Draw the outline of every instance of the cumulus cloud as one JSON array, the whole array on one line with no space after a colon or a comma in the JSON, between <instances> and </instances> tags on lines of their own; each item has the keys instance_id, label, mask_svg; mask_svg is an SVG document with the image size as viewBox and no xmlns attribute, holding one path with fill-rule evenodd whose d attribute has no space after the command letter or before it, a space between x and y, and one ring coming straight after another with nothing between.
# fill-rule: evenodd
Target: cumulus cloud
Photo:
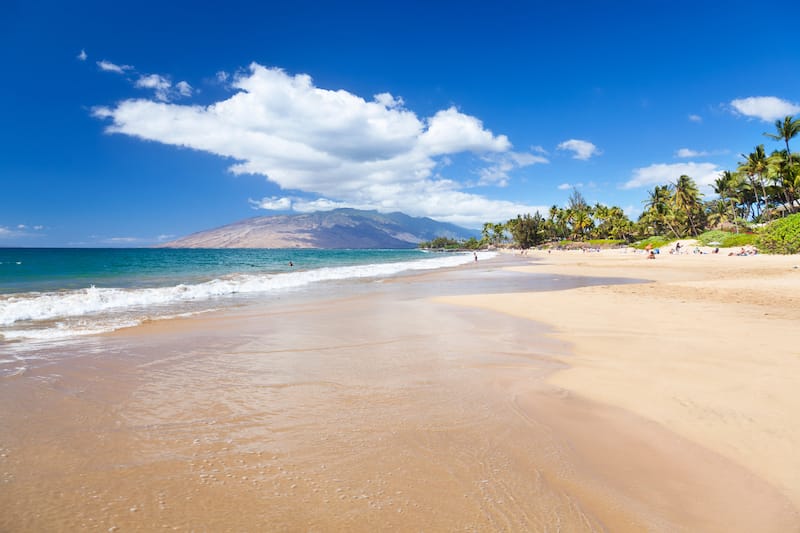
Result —
<instances>
[{"instance_id":1,"label":"cumulus cloud","mask_svg":"<svg viewBox=\"0 0 800 533\"><path fill-rule=\"evenodd\" d=\"M507 152L507 153L485 155L482 159L490 165L479 170L480 181L477 185L494 185L502 187L506 186L510 178L509 172L515 169L525 167L539 163L548 163L549 161L543 156L530 153Z\"/></svg>"},{"instance_id":2,"label":"cumulus cloud","mask_svg":"<svg viewBox=\"0 0 800 533\"><path fill-rule=\"evenodd\" d=\"M193 88L187 81L181 81L175 84L175 88L181 96L187 97L191 96L193 92Z\"/></svg>"},{"instance_id":3,"label":"cumulus cloud","mask_svg":"<svg viewBox=\"0 0 800 533\"><path fill-rule=\"evenodd\" d=\"M673 183L682 175L688 175L695 181L704 193L709 192L722 170L712 163L703 163L687 162L683 163L665 164L661 163L635 169L632 178L622 185L622 189L631 189Z\"/></svg>"},{"instance_id":4,"label":"cumulus cloud","mask_svg":"<svg viewBox=\"0 0 800 533\"><path fill-rule=\"evenodd\" d=\"M560 150L573 151L573 159L586 160L595 155L599 155L601 152L594 144L588 141L575 139L571 139L560 143L556 148Z\"/></svg>"},{"instance_id":5,"label":"cumulus cloud","mask_svg":"<svg viewBox=\"0 0 800 533\"><path fill-rule=\"evenodd\" d=\"M251 205L255 208L267 210L277 210L275 211L291 210L293 203L291 198L285 197L280 198L275 196L271 197L266 197L259 200L250 200Z\"/></svg>"},{"instance_id":6,"label":"cumulus cloud","mask_svg":"<svg viewBox=\"0 0 800 533\"><path fill-rule=\"evenodd\" d=\"M580 182L571 184L572 183L566 183L566 182L557 186L558 191L559 190L569 190L582 188L584 187L584 183Z\"/></svg>"},{"instance_id":7,"label":"cumulus cloud","mask_svg":"<svg viewBox=\"0 0 800 533\"><path fill-rule=\"evenodd\" d=\"M156 99L163 101L167 101L169 98L169 91L171 87L171 82L162 76L155 74L151 74L149 75L144 75L139 77L135 83L135 87L139 88L150 89L154 91Z\"/></svg>"},{"instance_id":8,"label":"cumulus cloud","mask_svg":"<svg viewBox=\"0 0 800 533\"><path fill-rule=\"evenodd\" d=\"M710 152L704 151L698 151L687 148L681 148L676 152L675 157L684 158L702 157L710 155Z\"/></svg>"},{"instance_id":9,"label":"cumulus cloud","mask_svg":"<svg viewBox=\"0 0 800 533\"><path fill-rule=\"evenodd\" d=\"M101 70L108 72L113 72L119 74L123 74L127 71L132 70L133 67L126 65L118 65L105 60L101 60L96 62L96 63Z\"/></svg>"},{"instance_id":10,"label":"cumulus cloud","mask_svg":"<svg viewBox=\"0 0 800 533\"><path fill-rule=\"evenodd\" d=\"M703 120L701 116L696 114L692 114L688 115L688 120L695 123L702 123Z\"/></svg>"},{"instance_id":11,"label":"cumulus cloud","mask_svg":"<svg viewBox=\"0 0 800 533\"><path fill-rule=\"evenodd\" d=\"M410 214L476 226L488 220L498 220L532 211L534 206L513 202L495 201L461 191L465 184L433 174L434 168L451 154L472 153L488 167L482 176L488 182L501 183L512 169L547 160L539 154L511 151L512 145L507 136L494 134L478 119L451 106L423 119L405 107L402 99L383 92L368 100L344 90L317 88L307 74L290 75L279 69L254 64L233 78L231 88L236 92L228 98L207 106L185 105L143 99L127 100L112 107L98 107L93 110L94 117L112 120L106 131L212 153L236 161L229 169L236 174L259 174L286 190L302 191L312 197L315 206L357 206L385 211L400 210ZM288 204L281 197L258 201L268 208ZM302 210L306 204L291 200L291 209Z\"/></svg>"},{"instance_id":12,"label":"cumulus cloud","mask_svg":"<svg viewBox=\"0 0 800 533\"><path fill-rule=\"evenodd\" d=\"M800 105L772 96L764 96L762 97L750 97L731 101L730 104L736 113L746 116L757 118L763 121L773 121L789 115L800 113Z\"/></svg>"},{"instance_id":13,"label":"cumulus cloud","mask_svg":"<svg viewBox=\"0 0 800 533\"><path fill-rule=\"evenodd\" d=\"M87 53L86 53L85 49L81 49L80 53L75 57L80 61L86 61L88 57Z\"/></svg>"},{"instance_id":14,"label":"cumulus cloud","mask_svg":"<svg viewBox=\"0 0 800 533\"><path fill-rule=\"evenodd\" d=\"M170 80L163 76L156 74L151 74L147 75L142 75L135 81L134 86L138 88L149 89L153 90L156 99L160 101L165 102L172 100L180 96L187 97L192 95L193 89L189 83L185 81L179 82L173 86Z\"/></svg>"}]
</instances>

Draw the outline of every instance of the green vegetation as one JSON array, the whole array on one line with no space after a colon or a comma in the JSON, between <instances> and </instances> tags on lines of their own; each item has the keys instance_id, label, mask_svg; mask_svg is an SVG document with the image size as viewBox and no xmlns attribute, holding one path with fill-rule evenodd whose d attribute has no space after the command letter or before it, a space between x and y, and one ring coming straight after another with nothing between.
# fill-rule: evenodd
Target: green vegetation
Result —
<instances>
[{"instance_id":1,"label":"green vegetation","mask_svg":"<svg viewBox=\"0 0 800 533\"><path fill-rule=\"evenodd\" d=\"M716 230L711 230L699 235L696 239L703 245L708 246L731 247L741 247L749 245L756 245L757 241L757 235L752 233L733 233L728 231Z\"/></svg>"},{"instance_id":2,"label":"green vegetation","mask_svg":"<svg viewBox=\"0 0 800 533\"><path fill-rule=\"evenodd\" d=\"M621 207L599 204L589 205L579 191L573 190L568 199L566 207L552 206L545 215L539 213L520 215L503 223L485 222L482 231L482 238L463 241L441 238L419 245L426 248L445 249L474 249L490 246L512 246L524 249L541 245L565 247L610 246L626 243L641 249L649 244L659 249L678 239L695 238L704 245L727 247L756 245L771 253L797 253L800 249L800 213L792 215L800 210L800 157L790 151L790 141L800 134L800 119L789 116L775 122L775 133L764 133L766 137L783 144L784 148L767 155L764 144L757 145L751 153L741 155L742 159L736 169L723 171L714 183L715 198L705 202L693 177L685 175L678 176L673 183L657 185L649 192L644 204L644 210L635 222L629 219ZM750 228L758 225L764 225L757 236Z\"/></svg>"},{"instance_id":3,"label":"green vegetation","mask_svg":"<svg viewBox=\"0 0 800 533\"><path fill-rule=\"evenodd\" d=\"M758 237L758 246L764 251L769 253L790 254L800 253L800 213L799 213L774 222L763 228Z\"/></svg>"},{"instance_id":4,"label":"green vegetation","mask_svg":"<svg viewBox=\"0 0 800 533\"><path fill-rule=\"evenodd\" d=\"M669 239L665 237L661 236L652 236L635 242L630 245L637 249L645 249L649 245L653 248L660 248L666 246L676 239Z\"/></svg>"},{"instance_id":5,"label":"green vegetation","mask_svg":"<svg viewBox=\"0 0 800 533\"><path fill-rule=\"evenodd\" d=\"M462 248L462 241L445 237L438 237L430 241L421 242L418 244L419 248L430 249L448 249L453 250Z\"/></svg>"}]
</instances>

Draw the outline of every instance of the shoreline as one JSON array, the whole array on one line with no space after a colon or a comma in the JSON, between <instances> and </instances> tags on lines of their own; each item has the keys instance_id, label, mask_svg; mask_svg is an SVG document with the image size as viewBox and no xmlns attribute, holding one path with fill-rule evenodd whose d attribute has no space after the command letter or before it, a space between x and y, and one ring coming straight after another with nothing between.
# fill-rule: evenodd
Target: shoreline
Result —
<instances>
[{"instance_id":1,"label":"shoreline","mask_svg":"<svg viewBox=\"0 0 800 533\"><path fill-rule=\"evenodd\" d=\"M798 524L796 507L762 475L702 443L636 412L584 395L580 384L559 382L587 365L575 338L563 337L546 321L508 314L508 303L548 297L563 303L564 295L641 290L643 284L617 284L624 273L616 264L588 268L563 262L547 275L547 260L502 256L463 267L399 277L316 299L286 300L194 317L155 322L97 337L86 352L0 381L0 438L2 478L0 529L108 528L249 529L253 528L338 530L415 529L542 530L556 526L573 530L785 530Z\"/></svg>"}]
</instances>

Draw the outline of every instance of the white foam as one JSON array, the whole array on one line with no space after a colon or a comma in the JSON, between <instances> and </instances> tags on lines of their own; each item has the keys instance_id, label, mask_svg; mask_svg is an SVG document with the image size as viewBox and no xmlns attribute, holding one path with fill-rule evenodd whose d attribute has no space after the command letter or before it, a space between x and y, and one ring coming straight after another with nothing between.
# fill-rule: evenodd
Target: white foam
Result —
<instances>
[{"instance_id":1,"label":"white foam","mask_svg":"<svg viewBox=\"0 0 800 533\"><path fill-rule=\"evenodd\" d=\"M85 289L53 292L18 294L0 297L0 327L6 328L21 322L28 323L24 328L6 329L1 334L6 340L29 339L43 340L94 334L135 325L146 319L164 318L152 310L173 304L202 301L242 294L266 293L298 288L319 282L372 277L384 277L411 270L427 270L457 266L474 260L471 254L444 254L415 261L325 268L284 273L253 275L238 275L196 284L182 284L167 287L131 289L90 287ZM125 313L125 318L104 319L99 316L88 322L74 319L106 313ZM41 328L31 327L29 321L50 321ZM479 258L490 258L497 254L481 251ZM126 311L140 311L135 319Z\"/></svg>"}]
</instances>

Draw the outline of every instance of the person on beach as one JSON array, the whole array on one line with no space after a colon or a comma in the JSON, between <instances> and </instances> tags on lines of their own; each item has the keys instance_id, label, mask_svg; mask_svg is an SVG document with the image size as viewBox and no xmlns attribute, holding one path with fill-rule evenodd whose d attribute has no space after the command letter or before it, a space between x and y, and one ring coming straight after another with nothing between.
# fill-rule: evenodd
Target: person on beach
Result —
<instances>
[{"instance_id":1,"label":"person on beach","mask_svg":"<svg viewBox=\"0 0 800 533\"><path fill-rule=\"evenodd\" d=\"M477 253L475 252L473 252L474 257L474 261L477 262L478 260Z\"/></svg>"}]
</instances>

